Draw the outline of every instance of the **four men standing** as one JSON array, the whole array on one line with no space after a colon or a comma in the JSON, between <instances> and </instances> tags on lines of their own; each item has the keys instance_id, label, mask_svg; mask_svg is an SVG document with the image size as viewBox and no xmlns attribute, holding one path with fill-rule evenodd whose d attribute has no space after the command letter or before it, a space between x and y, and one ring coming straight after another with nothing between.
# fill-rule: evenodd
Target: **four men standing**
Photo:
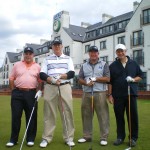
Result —
<instances>
[{"instance_id":1,"label":"four men standing","mask_svg":"<svg viewBox=\"0 0 150 150\"><path fill-rule=\"evenodd\" d=\"M73 63L71 57L64 55L62 51L62 41L59 39L54 39L52 43L53 54L44 59L41 70L39 65L33 63L33 49L28 47L24 51L24 61L15 64L15 65L10 76L10 86L12 90L11 106L12 110L12 132L10 140L6 145L10 147L15 145L17 143L21 122L22 111L25 110L26 118L27 123L35 100L41 96L41 86L38 86L38 80L40 84L39 76L45 82L44 89L44 129L41 142L40 147L44 148L52 141L56 123L57 109L59 110L63 126L63 139L68 146L74 146L74 123L73 116L72 95L72 91L70 81L75 75ZM126 55L126 47L122 44L118 44L116 47L116 51L117 59L109 67L107 63L99 60L99 54L97 46L91 46L89 49L89 59L82 66L79 73L79 82L83 87L83 93L81 109L83 129L83 137L77 141L81 143L92 141L93 119L94 111L95 111L98 119L100 134L100 144L104 146L107 145L107 140L109 132L109 112L106 95L107 87L107 83L110 82L108 89L108 99L110 103L114 104L114 110L116 118L117 128L117 139L114 143L114 145L121 145L125 138L125 134L124 111L127 110L127 117L129 121L128 104L128 84L130 84L131 90L131 129L132 127L131 136L132 140L130 146L135 146L138 135L138 123L137 104L136 100L137 94L137 82L141 80L142 76L142 72L137 64ZM30 125L27 134L27 146L33 146L37 127L37 105ZM36 93L37 87L40 91Z\"/></svg>"}]
</instances>

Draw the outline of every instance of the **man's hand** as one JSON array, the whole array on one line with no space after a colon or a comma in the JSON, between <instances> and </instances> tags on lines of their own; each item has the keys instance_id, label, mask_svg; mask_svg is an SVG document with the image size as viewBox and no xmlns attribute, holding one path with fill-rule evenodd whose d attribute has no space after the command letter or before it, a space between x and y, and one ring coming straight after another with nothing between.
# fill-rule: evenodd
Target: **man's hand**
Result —
<instances>
[{"instance_id":1,"label":"man's hand","mask_svg":"<svg viewBox=\"0 0 150 150\"><path fill-rule=\"evenodd\" d=\"M40 90L36 93L35 98L39 99L42 95L42 91Z\"/></svg>"},{"instance_id":2,"label":"man's hand","mask_svg":"<svg viewBox=\"0 0 150 150\"><path fill-rule=\"evenodd\" d=\"M126 80L128 81L126 82L135 82L135 79L130 76L127 76Z\"/></svg>"},{"instance_id":3,"label":"man's hand","mask_svg":"<svg viewBox=\"0 0 150 150\"><path fill-rule=\"evenodd\" d=\"M95 77L88 78L92 81L95 82L96 81L96 77Z\"/></svg>"},{"instance_id":4,"label":"man's hand","mask_svg":"<svg viewBox=\"0 0 150 150\"><path fill-rule=\"evenodd\" d=\"M93 86L94 85L94 81L91 80L91 78L88 78L86 81L87 86Z\"/></svg>"},{"instance_id":5,"label":"man's hand","mask_svg":"<svg viewBox=\"0 0 150 150\"><path fill-rule=\"evenodd\" d=\"M53 78L57 79L57 80L61 78L61 75L55 75L57 76L53 76Z\"/></svg>"},{"instance_id":6,"label":"man's hand","mask_svg":"<svg viewBox=\"0 0 150 150\"><path fill-rule=\"evenodd\" d=\"M59 75L51 77L51 82L54 84L59 85L61 81L60 80L61 76Z\"/></svg>"}]
</instances>

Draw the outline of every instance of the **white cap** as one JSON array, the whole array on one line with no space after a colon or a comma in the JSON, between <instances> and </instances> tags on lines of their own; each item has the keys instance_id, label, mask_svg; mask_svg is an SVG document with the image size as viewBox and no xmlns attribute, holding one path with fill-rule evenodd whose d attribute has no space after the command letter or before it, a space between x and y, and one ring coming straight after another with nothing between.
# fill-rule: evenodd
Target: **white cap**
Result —
<instances>
[{"instance_id":1,"label":"white cap","mask_svg":"<svg viewBox=\"0 0 150 150\"><path fill-rule=\"evenodd\" d=\"M126 50L126 49L125 45L121 44L117 44L119 45L116 45L115 50L117 51L119 49Z\"/></svg>"}]
</instances>

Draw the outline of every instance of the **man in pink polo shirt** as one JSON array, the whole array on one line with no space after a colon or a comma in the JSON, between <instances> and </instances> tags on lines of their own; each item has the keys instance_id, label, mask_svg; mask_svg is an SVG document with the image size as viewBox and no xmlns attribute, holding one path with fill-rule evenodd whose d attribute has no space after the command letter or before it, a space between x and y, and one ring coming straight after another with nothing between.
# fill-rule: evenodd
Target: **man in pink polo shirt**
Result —
<instances>
[{"instance_id":1,"label":"man in pink polo shirt","mask_svg":"<svg viewBox=\"0 0 150 150\"><path fill-rule=\"evenodd\" d=\"M12 124L11 122L11 134L10 141L5 145L8 147L12 147L17 144L21 125L21 119L23 111L24 109L25 113L26 119L26 124L27 126L32 110L36 100L36 98L40 98L42 94L41 89L42 82L39 80L40 67L37 63L33 62L34 53L33 48L29 47L26 47L23 54L24 60L16 63L15 64L12 70L10 75L9 80L10 87L12 91L11 100ZM36 104L29 127L27 131L26 141L28 146L33 146L36 134L37 128L37 106ZM37 93L35 92L38 91Z\"/></svg>"}]
</instances>

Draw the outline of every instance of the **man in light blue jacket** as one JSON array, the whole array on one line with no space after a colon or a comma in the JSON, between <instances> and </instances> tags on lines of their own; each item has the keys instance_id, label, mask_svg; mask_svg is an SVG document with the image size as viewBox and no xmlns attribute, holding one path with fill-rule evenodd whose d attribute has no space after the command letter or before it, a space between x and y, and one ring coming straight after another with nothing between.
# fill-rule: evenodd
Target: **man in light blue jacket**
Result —
<instances>
[{"instance_id":1,"label":"man in light blue jacket","mask_svg":"<svg viewBox=\"0 0 150 150\"><path fill-rule=\"evenodd\" d=\"M82 118L83 130L83 138L79 139L78 141L79 143L83 143L92 141L92 134L93 124L92 122L94 111L95 110L98 119L100 134L100 145L104 145L103 146L107 145L107 140L109 132L109 112L107 100L106 96L107 84L110 80L110 73L108 64L106 62L99 60L99 55L98 48L95 46L91 46L89 49L89 59L84 63L79 72L79 83L82 85L83 89L83 93L81 109Z\"/></svg>"}]
</instances>

